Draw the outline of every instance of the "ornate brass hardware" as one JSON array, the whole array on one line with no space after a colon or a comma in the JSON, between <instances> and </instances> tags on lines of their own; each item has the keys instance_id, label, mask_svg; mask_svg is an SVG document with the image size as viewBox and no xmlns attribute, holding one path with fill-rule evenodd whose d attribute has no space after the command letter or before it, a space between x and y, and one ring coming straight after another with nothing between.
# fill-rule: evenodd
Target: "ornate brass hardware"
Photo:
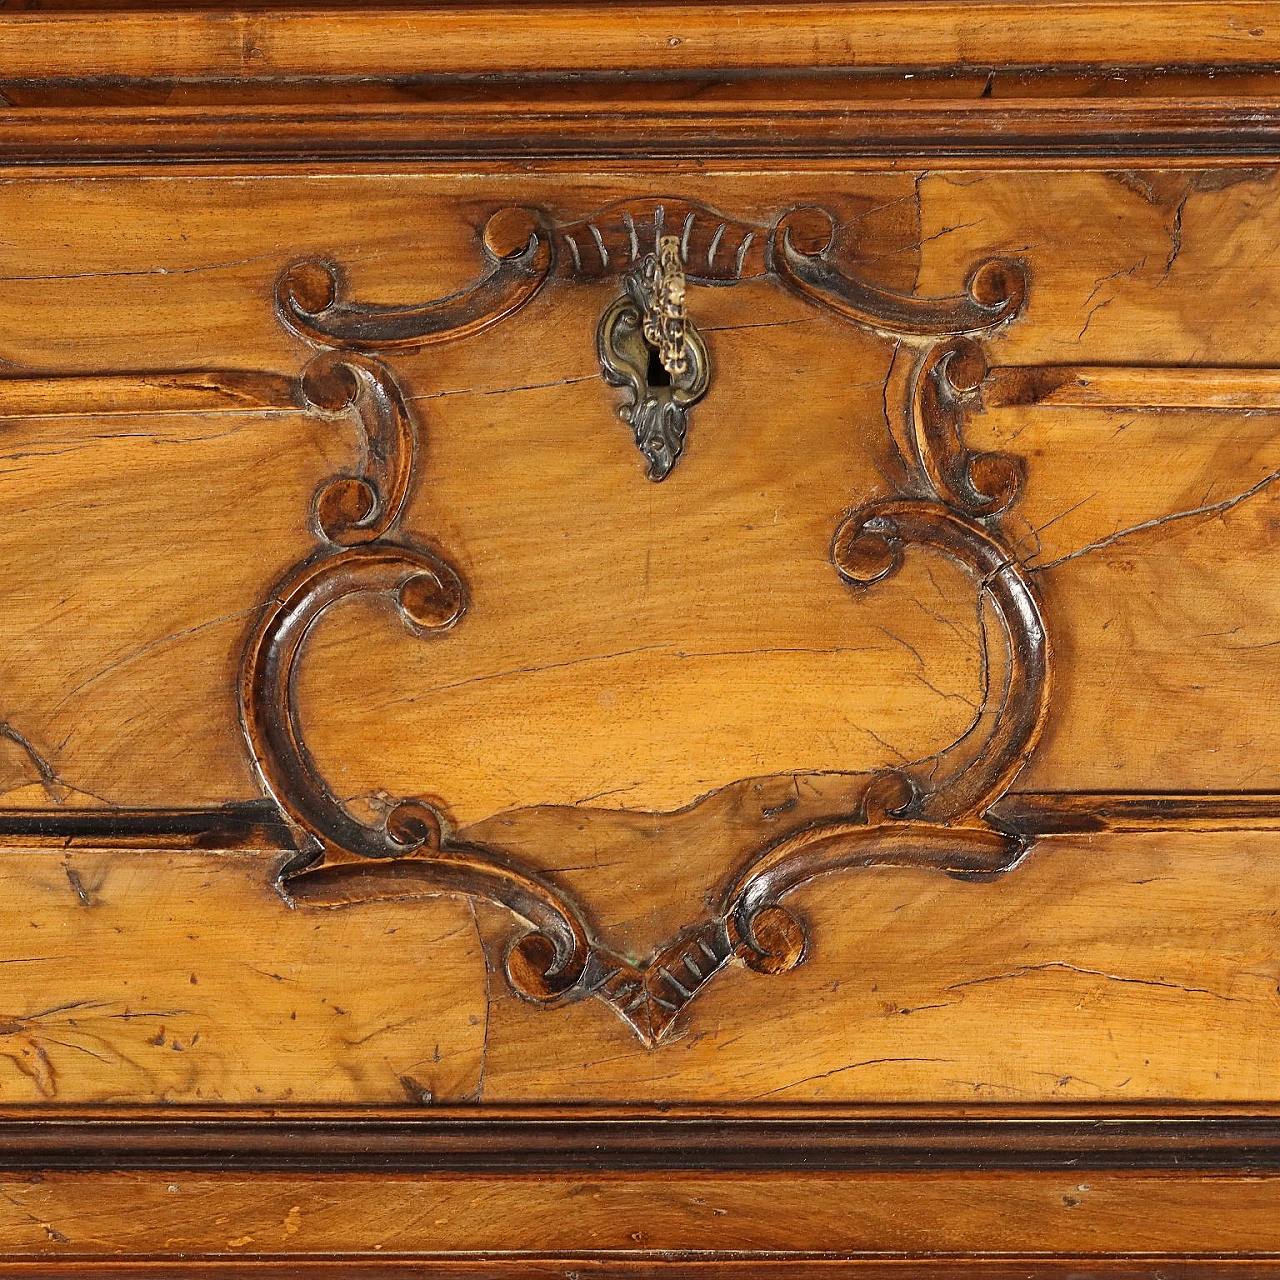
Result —
<instances>
[{"instance_id":1,"label":"ornate brass hardware","mask_svg":"<svg viewBox=\"0 0 1280 1280\"><path fill-rule=\"evenodd\" d=\"M659 241L656 254L646 258L641 266L647 301L644 313L643 330L646 342L657 350L661 364L672 377L684 376L688 367L686 347L686 284L677 236L663 236Z\"/></svg>"},{"instance_id":2,"label":"ornate brass hardware","mask_svg":"<svg viewBox=\"0 0 1280 1280\"><path fill-rule=\"evenodd\" d=\"M656 250L624 277L625 293L607 308L597 332L598 356L606 382L629 390L629 400L618 411L622 420L632 427L636 444L647 461L650 480L665 480L684 450L689 408L707 393L711 369L704 341L687 317L685 304L686 284L679 237L659 235Z\"/></svg>"}]
</instances>

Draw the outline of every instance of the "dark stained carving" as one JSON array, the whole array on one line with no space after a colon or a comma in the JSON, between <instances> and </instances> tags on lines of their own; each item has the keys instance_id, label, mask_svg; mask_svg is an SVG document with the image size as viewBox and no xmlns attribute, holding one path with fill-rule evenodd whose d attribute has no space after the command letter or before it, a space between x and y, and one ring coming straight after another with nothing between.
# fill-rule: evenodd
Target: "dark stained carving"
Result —
<instances>
[{"instance_id":1,"label":"dark stained carving","mask_svg":"<svg viewBox=\"0 0 1280 1280\"><path fill-rule=\"evenodd\" d=\"M293 696L295 669L311 630L326 608L356 593L384 596L397 610L403 623L423 638L444 633L458 623L466 608L465 589L455 569L439 555L425 549L386 540L401 512L415 451L416 435L405 401L387 371L363 358L328 352L309 365L302 378L306 399L332 412L351 404L362 410L370 455L391 478L385 493L366 480L347 478L322 486L316 502L317 522L325 539L358 544L325 549L287 575L272 594L251 635L243 661L240 689L241 721L261 785L299 834L302 853L286 874L286 892L291 898L334 906L371 897L410 898L451 892L503 904L534 930L516 941L507 959L512 985L529 999L553 999L580 981L590 952L586 930L575 910L549 885L496 851L451 841L440 811L427 799L410 798L392 806L379 826L357 820L329 790L303 743ZM347 494L371 494L371 510L364 520L350 518L359 508L343 506Z\"/></svg>"},{"instance_id":2,"label":"dark stained carving","mask_svg":"<svg viewBox=\"0 0 1280 1280\"><path fill-rule=\"evenodd\" d=\"M322 555L300 566L275 589L255 628L245 654L241 691L243 724L263 786L289 818L328 853L344 853L365 858L397 856L427 841L427 832L410 839L404 833L408 815L393 811L379 831L353 819L329 792L302 743L292 701L294 667L311 628L325 609L352 594L378 593L395 602L403 622L423 636L441 632L456 624L466 605L458 574L439 557L420 549L377 542Z\"/></svg>"},{"instance_id":3,"label":"dark stained carving","mask_svg":"<svg viewBox=\"0 0 1280 1280\"><path fill-rule=\"evenodd\" d=\"M303 371L300 387L307 406L333 415L352 410L358 418L364 437L365 475L338 478L323 486L316 495L313 515L320 535L333 543L348 545L371 542L383 536L398 518L409 490L416 453L416 433L403 394L390 370L365 355L331 352L321 352Z\"/></svg>"},{"instance_id":4,"label":"dark stained carving","mask_svg":"<svg viewBox=\"0 0 1280 1280\"><path fill-rule=\"evenodd\" d=\"M1022 460L1003 453L970 451L964 443L962 429L966 416L982 407L982 387L988 370L981 345L967 336L929 348L914 364L906 416L906 454L934 497L967 514L980 517L996 515L1010 507L1019 495L1026 471Z\"/></svg>"},{"instance_id":5,"label":"dark stained carving","mask_svg":"<svg viewBox=\"0 0 1280 1280\"><path fill-rule=\"evenodd\" d=\"M910 796L901 811L929 821L950 823L970 817L979 820L1012 783L1033 752L1047 715L1050 686L1050 649L1045 624L1028 574L1001 540L977 522L941 504L906 500L890 500L866 506L841 523L833 541L832 558L838 572L849 585L863 589L883 580L900 568L906 546L919 545L945 556L966 568L994 607L1002 627L1006 659L1001 696L988 702L968 733L932 764L929 783L910 779Z\"/></svg>"},{"instance_id":6,"label":"dark stained carving","mask_svg":"<svg viewBox=\"0 0 1280 1280\"><path fill-rule=\"evenodd\" d=\"M386 841L395 845L397 834L411 840L376 864L342 859L341 852L286 878L283 888L288 898L300 904L332 908L373 900L404 900L450 894L498 903L531 926L508 950L505 967L510 985L524 998L538 1002L553 1001L583 985L588 963L594 956L587 930L577 909L549 883L494 849L449 840L442 830L438 813L426 802L404 801L389 815Z\"/></svg>"},{"instance_id":7,"label":"dark stained carving","mask_svg":"<svg viewBox=\"0 0 1280 1280\"><path fill-rule=\"evenodd\" d=\"M551 999L580 979L588 953L587 933L574 910L547 884L494 851L450 842L439 810L426 799L404 799L390 809L380 827L358 821L330 792L303 744L292 695L295 667L310 630L326 608L352 594L377 593L392 598L406 626L426 637L454 627L465 609L465 592L455 571L440 557L421 549L379 542L345 549L305 563L279 586L255 628L246 651L241 682L242 723L263 787L302 835L308 864L287 879L287 894L300 901L318 900L331 907L370 897L409 898L452 892L503 904L536 930L516 943L509 962L513 985L531 999ZM376 872L366 860L382 860L387 864Z\"/></svg>"},{"instance_id":8,"label":"dark stained carving","mask_svg":"<svg viewBox=\"0 0 1280 1280\"><path fill-rule=\"evenodd\" d=\"M404 900L450 892L501 904L529 926L507 951L506 972L513 989L539 1002L596 997L610 1005L648 1044L657 1041L713 975L735 959L763 973L781 973L803 962L809 943L803 923L782 902L799 885L836 870L877 865L930 868L979 879L1002 872L1024 855L1031 838L990 814L1036 747L1048 711L1050 646L1031 581L999 534L997 519L1019 496L1024 467L1015 457L969 451L962 438L965 416L980 406L986 356L973 336L1014 318L1023 303L1027 279L1020 263L996 259L975 269L963 297L924 300L883 290L849 276L830 259L835 223L822 210L800 209L781 217L770 233L681 200L624 202L588 219L558 226L526 210L501 210L486 225L486 251L497 265L477 286L454 298L415 307L377 308L341 302L337 270L303 263L282 276L278 299L282 318L293 330L331 347L308 364L300 383L301 404L330 415L354 415L364 431L362 471L322 484L314 508L322 549L286 576L265 607L246 649L241 686L243 728L264 789L299 836L303 853L286 871L282 889L294 902L333 907L373 898ZM509 315L531 297L553 268L570 280L622 275L626 292L607 309L596 336L605 379L631 393L623 411L656 481L668 474L684 447L687 408L707 391L710 363L705 342L683 311L686 281L721 284L771 275L809 301L900 342L886 394L895 398L890 425L905 464L900 497L871 504L839 521L830 550L834 569L853 590L866 590L895 572L910 548L948 558L968 572L1002 635L988 650L985 700L965 735L924 767L866 775L857 812L784 832L727 878L708 918L685 929L642 964L617 954L592 935L585 915L552 882L499 849L456 839L449 830L443 801L412 797L390 806L380 824L358 820L330 791L304 745L293 701L294 675L310 631L327 607L355 593L382 595L414 632L439 643L467 610L462 578L441 553L396 541L395 529L412 482L418 428L391 370L359 352L465 338Z\"/></svg>"},{"instance_id":9,"label":"dark stained carving","mask_svg":"<svg viewBox=\"0 0 1280 1280\"><path fill-rule=\"evenodd\" d=\"M769 228L725 217L704 205L673 197L620 202L580 221L557 226L554 231L557 248L557 271L582 280L627 274L658 248L658 241L667 235L676 239L687 278L702 283L731 283L768 275Z\"/></svg>"},{"instance_id":10,"label":"dark stained carving","mask_svg":"<svg viewBox=\"0 0 1280 1280\"><path fill-rule=\"evenodd\" d=\"M979 265L970 273L963 296L940 298L921 298L892 292L847 274L827 256L834 240L835 220L822 209L803 207L779 219L771 235L771 266L783 283L803 297L855 323L892 334L933 337L957 336L988 330L1014 318L1024 302L1027 283L1025 266L1013 259L993 259Z\"/></svg>"},{"instance_id":11,"label":"dark stained carving","mask_svg":"<svg viewBox=\"0 0 1280 1280\"><path fill-rule=\"evenodd\" d=\"M678 241L673 237L661 237L659 248L624 277L625 293L607 308L597 330L597 353L606 382L627 389L628 398L618 415L632 428L636 444L647 461L649 480L665 480L684 450L689 408L705 395L710 381L710 363L704 339L686 316L684 302L685 281L680 266Z\"/></svg>"},{"instance_id":12,"label":"dark stained carving","mask_svg":"<svg viewBox=\"0 0 1280 1280\"><path fill-rule=\"evenodd\" d=\"M482 243L491 268L477 283L451 296L418 304L396 306L348 301L344 273L338 265L313 258L292 264L282 272L275 287L278 314L293 331L317 344L362 351L406 350L477 334L513 314L533 298L549 274L553 261L550 241L529 210L505 209L495 214L486 225Z\"/></svg>"}]
</instances>

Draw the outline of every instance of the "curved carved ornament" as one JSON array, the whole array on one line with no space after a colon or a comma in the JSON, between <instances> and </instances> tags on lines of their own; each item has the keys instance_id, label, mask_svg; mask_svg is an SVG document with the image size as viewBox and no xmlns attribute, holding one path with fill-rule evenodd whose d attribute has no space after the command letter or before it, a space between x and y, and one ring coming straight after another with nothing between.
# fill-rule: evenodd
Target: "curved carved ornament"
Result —
<instances>
[{"instance_id":1,"label":"curved carved ornament","mask_svg":"<svg viewBox=\"0 0 1280 1280\"><path fill-rule=\"evenodd\" d=\"M345 273L336 263L308 258L286 267L277 281L275 295L278 314L292 331L316 344L360 351L409 350L439 342L474 336L516 312L534 297L549 274L553 260L550 240L529 210L505 208L494 215L485 226L482 241L488 268L477 282L453 295L419 304L395 305L354 302L346 297Z\"/></svg>"},{"instance_id":2,"label":"curved carved ornament","mask_svg":"<svg viewBox=\"0 0 1280 1280\"><path fill-rule=\"evenodd\" d=\"M318 354L301 373L300 390L304 404L317 412L337 416L353 410L364 433L365 475L340 477L321 487L314 500L313 517L318 534L329 541L347 546L381 539L398 518L409 491L416 448L415 427L405 399L389 370L366 356L328 351Z\"/></svg>"},{"instance_id":3,"label":"curved carved ornament","mask_svg":"<svg viewBox=\"0 0 1280 1280\"><path fill-rule=\"evenodd\" d=\"M617 203L583 220L553 227L559 273L570 278L588 280L624 275L640 265L665 237L675 239L687 279L702 284L731 284L768 275L768 227L726 218L704 205L680 199L648 199Z\"/></svg>"},{"instance_id":4,"label":"curved carved ornament","mask_svg":"<svg viewBox=\"0 0 1280 1280\"><path fill-rule=\"evenodd\" d=\"M940 298L920 298L887 290L844 272L830 257L836 227L835 220L823 210L803 207L780 218L771 235L771 263L779 279L797 294L857 324L891 334L938 338L987 331L1016 317L1025 300L1027 281L1024 265L1013 259L991 259L976 266L967 279L964 295Z\"/></svg>"},{"instance_id":5,"label":"curved carved ornament","mask_svg":"<svg viewBox=\"0 0 1280 1280\"><path fill-rule=\"evenodd\" d=\"M656 199L619 204L581 221L558 225L528 210L499 210L481 237L488 266L478 283L448 298L409 307L348 302L339 270L311 261L289 268L278 281L277 304L284 324L325 349L303 370L298 395L313 410L358 424L364 442L362 471L322 483L313 505L318 551L286 575L268 601L245 649L240 691L243 730L263 787L298 833L302 852L284 872L284 892L313 906L455 894L500 904L525 925L507 952L506 977L519 994L536 1001L604 1000L649 1044L657 1041L715 972L735 960L764 973L781 973L802 962L808 945L805 925L784 901L799 886L838 870L871 866L925 867L978 879L1003 872L1025 854L1029 840L988 816L1034 751L1046 720L1050 687L1051 651L1036 591L999 529L999 518L1016 500L1025 474L1021 459L966 448L964 420L979 404L988 363L978 337L1015 318L1026 297L1026 272L1020 263L1001 259L978 264L959 297L922 299L885 290L846 273L833 256L836 221L821 209L793 209L766 229L684 201ZM605 378L630 394L623 411L655 480L668 475L684 447L688 408L710 388L711 364L705 341L684 311L685 287L770 277L815 305L899 341L890 382L891 432L906 466L901 495L833 519L832 570L852 591L871 591L914 553L942 556L965 569L1000 633L983 705L964 736L924 767L866 775L857 811L788 832L751 856L720 888L713 911L640 965L611 951L592 931L587 914L559 888L500 849L461 841L448 829L441 802L411 796L391 806L381 824L359 820L335 797L306 749L294 701L295 674L311 630L330 605L358 593L382 597L411 631L434 644L466 620L467 589L444 552L398 541L396 530L412 483L419 428L392 371L363 352L406 348L472 336L521 308L552 274L572 281L622 276L625 292L607 308L596 337Z\"/></svg>"}]
</instances>

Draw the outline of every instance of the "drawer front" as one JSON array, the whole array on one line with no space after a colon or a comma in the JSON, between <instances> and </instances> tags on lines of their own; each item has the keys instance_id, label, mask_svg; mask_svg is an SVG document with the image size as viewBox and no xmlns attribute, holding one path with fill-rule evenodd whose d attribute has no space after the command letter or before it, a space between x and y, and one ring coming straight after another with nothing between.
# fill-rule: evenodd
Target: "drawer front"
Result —
<instances>
[{"instance_id":1,"label":"drawer front","mask_svg":"<svg viewBox=\"0 0 1280 1280\"><path fill-rule=\"evenodd\" d=\"M1280 630L1273 558L1280 375L1273 168L887 169L883 166L592 168L567 164L523 173L429 169L46 175L16 169L0 190L4 543L3 673L7 955L0 1088L12 1103L334 1103L1263 1102L1274 1096L1276 887L1265 866L1280 813L1273 650Z\"/></svg>"}]
</instances>

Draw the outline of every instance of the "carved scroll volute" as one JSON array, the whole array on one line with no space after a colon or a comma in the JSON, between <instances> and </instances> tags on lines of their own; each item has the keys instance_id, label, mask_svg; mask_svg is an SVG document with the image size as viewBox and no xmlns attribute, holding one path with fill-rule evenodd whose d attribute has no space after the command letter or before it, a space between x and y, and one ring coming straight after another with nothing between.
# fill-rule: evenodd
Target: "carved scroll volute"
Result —
<instances>
[{"instance_id":1,"label":"carved scroll volute","mask_svg":"<svg viewBox=\"0 0 1280 1280\"><path fill-rule=\"evenodd\" d=\"M801 296L859 325L896 335L943 337L986 331L1010 320L1020 311L1026 296L1026 268L1014 259L992 259L978 265L968 277L963 295L939 298L921 298L888 290L847 274L829 259L835 232L835 220L823 209L807 207L788 212L776 225L771 236L771 265L781 281Z\"/></svg>"},{"instance_id":2,"label":"carved scroll volute","mask_svg":"<svg viewBox=\"0 0 1280 1280\"><path fill-rule=\"evenodd\" d=\"M935 503L890 499L861 509L840 525L833 542L832 557L841 578L860 590L887 579L901 567L906 546L915 545L938 552L966 568L993 606L1002 628L1007 663L1000 697L995 699L985 739L976 748L967 735L935 760L931 781L912 782L912 796L902 813L934 822L981 821L989 807L1006 792L1033 752L1046 722L1051 689L1050 643L1036 593L1028 574L1005 545L976 521ZM982 731L984 716L973 727Z\"/></svg>"},{"instance_id":3,"label":"carved scroll volute","mask_svg":"<svg viewBox=\"0 0 1280 1280\"><path fill-rule=\"evenodd\" d=\"M503 905L532 927L508 950L507 976L517 992L539 1001L595 996L609 1004L648 1043L656 1042L707 980L736 957L759 972L781 973L805 959L805 928L781 901L802 884L839 869L873 866L929 867L972 879L1005 871L1027 851L1028 839L988 817L1034 750L1046 719L1050 688L1050 646L1032 582L1000 535L998 516L1015 501L1025 476L1021 459L965 446L965 418L980 408L987 360L973 334L987 333L1016 316L1026 296L1026 268L1003 258L978 265L960 297L922 299L885 290L848 275L831 260L834 220L820 209L799 209L781 217L771 234L684 202L635 201L550 231L528 210L500 210L484 229L491 269L478 284L454 297L407 308L344 301L336 268L303 262L281 276L277 301L286 324L313 341L343 348L318 355L302 375L301 401L327 415L354 415L363 430L363 466L320 486L313 518L325 548L290 574L268 602L246 650L241 686L243 728L264 787L299 833L309 864L291 867L284 888L293 899L319 906L457 893ZM477 333L527 303L555 265L554 242L568 255L563 275L576 280L623 273L626 292L607 309L596 336L604 377L631 393L623 411L656 481L668 475L684 447L688 408L707 391L710 368L706 346L684 309L685 276L718 285L773 275L803 298L899 343L886 388L892 432L906 466L899 497L871 504L840 522L830 550L834 568L849 587L864 591L897 571L909 546L949 558L972 576L985 632L993 617L1002 642L985 648L983 704L966 733L925 767L868 774L859 811L786 834L755 854L724 886L713 913L637 964L595 943L575 906L542 876L501 851L460 841L448 830L443 804L420 798L395 803L380 824L360 821L330 792L304 745L293 699L295 672L310 630L327 608L357 593L392 601L405 624L423 637L442 636L462 619L467 603L461 577L440 554L390 541L412 481L418 436L410 405L389 369L359 351L407 348Z\"/></svg>"},{"instance_id":4,"label":"carved scroll volute","mask_svg":"<svg viewBox=\"0 0 1280 1280\"><path fill-rule=\"evenodd\" d=\"M320 485L312 510L316 532L327 545L289 574L269 598L246 646L240 681L241 722L262 787L298 833L303 853L285 870L282 889L291 899L330 907L372 898L412 898L454 893L503 905L533 927L509 949L507 967L512 987L531 1000L554 1000L573 990L582 978L592 951L586 929L574 908L548 884L500 852L451 839L440 804L420 798L399 801L378 824L360 821L332 793L305 746L294 698L296 671L311 630L329 607L356 595L382 597L394 605L406 627L424 638L442 636L463 618L467 599L459 573L439 553L389 540L409 497L418 446L418 428L406 398L390 369L362 353L327 350L304 368L297 392L302 404L332 417L355 416L363 432L361 474L343 476Z\"/></svg>"},{"instance_id":5,"label":"carved scroll volute","mask_svg":"<svg viewBox=\"0 0 1280 1280\"><path fill-rule=\"evenodd\" d=\"M987 361L982 346L971 338L963 337L931 347L918 362L908 410L914 460L938 498L950 506L977 517L993 517L1008 509L1019 496L1025 477L1025 463L1015 456L997 452L969 450L963 439L963 425L967 416L981 407L981 389L987 373Z\"/></svg>"},{"instance_id":6,"label":"carved scroll volute","mask_svg":"<svg viewBox=\"0 0 1280 1280\"><path fill-rule=\"evenodd\" d=\"M404 623L422 635L439 634L456 624L466 607L461 583L450 565L428 552L414 548L374 544L349 548L304 564L278 588L259 621L246 650L241 683L241 703L244 728L262 784L286 815L331 855L376 858L401 856L414 846L397 837L398 821L393 812L382 831L360 823L332 796L304 746L293 702L293 676L306 637L321 614L339 600L356 594L377 593L393 599Z\"/></svg>"},{"instance_id":7,"label":"carved scroll volute","mask_svg":"<svg viewBox=\"0 0 1280 1280\"><path fill-rule=\"evenodd\" d=\"M980 823L953 826L906 816L916 796L909 778L888 773L870 780L861 813L849 819L820 823L781 839L753 859L731 882L721 900L720 911L727 920L734 953L753 970L773 974L785 972L804 961L807 949L806 931L800 921L780 903L783 897L803 884L832 872L875 865L948 871L958 875L988 875L1006 870L1020 858L1026 844L1015 836Z\"/></svg>"},{"instance_id":8,"label":"carved scroll volute","mask_svg":"<svg viewBox=\"0 0 1280 1280\"><path fill-rule=\"evenodd\" d=\"M292 330L318 345L362 351L408 350L439 342L457 340L480 333L516 312L535 296L553 267L552 241L531 210L510 207L494 213L485 226L481 243L490 268L477 283L451 296L419 304L389 305L357 302L347 299L345 275L337 264L317 259L302 260L287 267L276 282L276 306L281 317Z\"/></svg>"},{"instance_id":9,"label":"carved scroll volute","mask_svg":"<svg viewBox=\"0 0 1280 1280\"><path fill-rule=\"evenodd\" d=\"M591 945L576 911L548 885L496 851L449 840L439 810L429 801L409 798L392 808L379 828L357 820L331 792L304 746L293 695L294 674L308 634L323 612L347 596L372 593L392 599L404 623L421 636L440 635L456 625L465 610L465 592L455 570L439 557L422 549L375 543L346 549L303 565L280 586L265 610L247 646L240 686L242 725L264 789L321 856L321 861L289 876L285 889L292 898L333 906L368 898L409 898L454 893L499 903L530 923L536 931L518 940L507 961L513 986L530 999L549 1000L566 993L582 978Z\"/></svg>"},{"instance_id":10,"label":"carved scroll volute","mask_svg":"<svg viewBox=\"0 0 1280 1280\"><path fill-rule=\"evenodd\" d=\"M307 405L332 416L354 412L362 429L365 465L363 476L342 476L322 486L316 496L312 514L320 536L338 545L353 545L375 541L383 536L399 518L408 494L415 462L416 436L413 421L398 383L386 367L363 355L328 351L320 354L305 367L299 384Z\"/></svg>"},{"instance_id":11,"label":"carved scroll volute","mask_svg":"<svg viewBox=\"0 0 1280 1280\"><path fill-rule=\"evenodd\" d=\"M821 874L857 866L927 867L965 876L992 874L1009 868L1026 852L1027 840L988 821L986 811L1005 793L1034 750L1044 726L1050 695L1049 643L1036 596L1027 574L998 540L973 519L930 501L890 500L864 508L840 524L833 543L832 558L843 581L862 590L888 578L902 566L905 547L913 544L946 556L967 569L991 602L1002 628L1006 660L1002 691L979 715L968 733L934 760L928 774L893 771L871 778L856 818L822 823L782 839L752 861L727 889L722 903L738 953L748 965L766 972L780 972L804 958L804 929L779 902L784 895Z\"/></svg>"}]
</instances>

